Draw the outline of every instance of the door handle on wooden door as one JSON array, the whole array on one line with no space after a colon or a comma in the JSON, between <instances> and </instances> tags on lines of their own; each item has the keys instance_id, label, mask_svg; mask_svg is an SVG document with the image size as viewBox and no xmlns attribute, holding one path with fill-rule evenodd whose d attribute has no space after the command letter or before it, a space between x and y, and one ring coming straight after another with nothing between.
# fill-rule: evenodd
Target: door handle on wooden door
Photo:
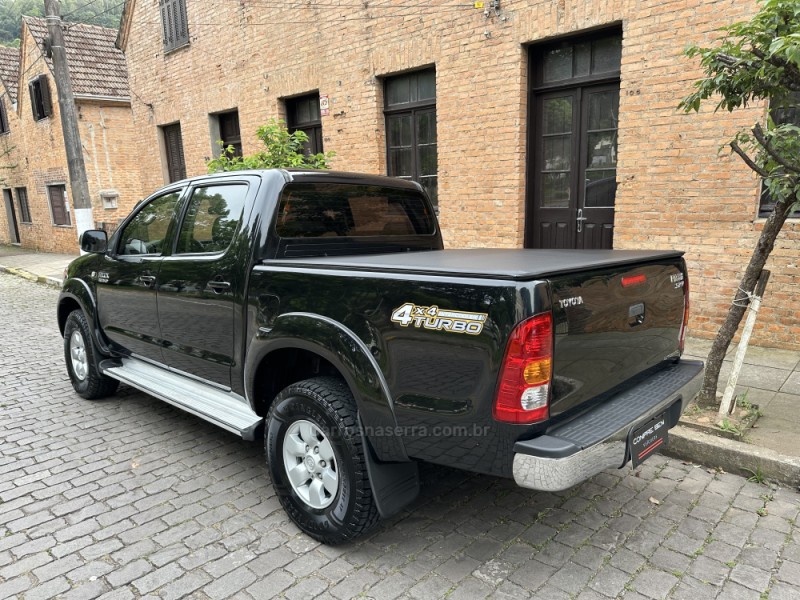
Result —
<instances>
[{"instance_id":1,"label":"door handle on wooden door","mask_svg":"<svg viewBox=\"0 0 800 600\"><path fill-rule=\"evenodd\" d=\"M577 232L580 233L582 232L583 224L584 220L585 221L589 219L583 216L583 209L578 209L577 218L576 217L577 225Z\"/></svg>"}]
</instances>

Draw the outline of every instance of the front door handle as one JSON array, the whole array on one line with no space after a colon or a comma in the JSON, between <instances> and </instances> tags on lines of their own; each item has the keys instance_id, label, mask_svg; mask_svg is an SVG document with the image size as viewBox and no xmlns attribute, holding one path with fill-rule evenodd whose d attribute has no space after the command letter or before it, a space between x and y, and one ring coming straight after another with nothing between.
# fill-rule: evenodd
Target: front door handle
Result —
<instances>
[{"instance_id":1,"label":"front door handle","mask_svg":"<svg viewBox=\"0 0 800 600\"><path fill-rule=\"evenodd\" d=\"M577 224L577 232L580 233L582 232L583 224L584 221L588 220L588 218L583 216L583 209L578 209L577 220L576 218Z\"/></svg>"},{"instance_id":2,"label":"front door handle","mask_svg":"<svg viewBox=\"0 0 800 600\"><path fill-rule=\"evenodd\" d=\"M215 293L221 293L226 290L230 289L231 285L229 282L223 281L218 281L208 281L208 287L212 288Z\"/></svg>"},{"instance_id":3,"label":"front door handle","mask_svg":"<svg viewBox=\"0 0 800 600\"><path fill-rule=\"evenodd\" d=\"M140 281L146 287L152 287L156 280L156 277L151 275L142 275L138 277Z\"/></svg>"}]
</instances>

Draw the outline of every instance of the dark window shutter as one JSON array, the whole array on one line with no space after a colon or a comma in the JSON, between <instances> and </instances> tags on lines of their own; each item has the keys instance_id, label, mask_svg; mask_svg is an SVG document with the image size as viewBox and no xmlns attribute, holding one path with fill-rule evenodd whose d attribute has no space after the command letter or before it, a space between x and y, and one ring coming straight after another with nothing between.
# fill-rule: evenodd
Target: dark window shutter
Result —
<instances>
[{"instance_id":1,"label":"dark window shutter","mask_svg":"<svg viewBox=\"0 0 800 600\"><path fill-rule=\"evenodd\" d=\"M65 198L65 186L48 186L48 192L51 209L53 217L53 221L55 225L69 225L71 224L69 215L66 209Z\"/></svg>"},{"instance_id":2,"label":"dark window shutter","mask_svg":"<svg viewBox=\"0 0 800 600\"><path fill-rule=\"evenodd\" d=\"M173 0L176 14L175 23L176 45L181 46L189 41L188 30L188 26L186 12L185 0Z\"/></svg>"},{"instance_id":3,"label":"dark window shutter","mask_svg":"<svg viewBox=\"0 0 800 600\"><path fill-rule=\"evenodd\" d=\"M45 75L39 76L41 98L43 113L43 117L48 117L52 116L52 106L50 93L49 78Z\"/></svg>"},{"instance_id":4,"label":"dark window shutter","mask_svg":"<svg viewBox=\"0 0 800 600\"><path fill-rule=\"evenodd\" d=\"M29 82L29 98L31 106L32 112L32 116L34 121L39 120L39 116L37 110L37 106L36 80Z\"/></svg>"},{"instance_id":5,"label":"dark window shutter","mask_svg":"<svg viewBox=\"0 0 800 600\"><path fill-rule=\"evenodd\" d=\"M233 111L228 113L223 113L219 115L220 138L226 148L233 145L236 156L242 156L242 149L240 129L238 115L238 111Z\"/></svg>"},{"instance_id":6,"label":"dark window shutter","mask_svg":"<svg viewBox=\"0 0 800 600\"><path fill-rule=\"evenodd\" d=\"M161 13L163 37L164 48L165 52L169 51L189 43L188 25L185 0L160 0L159 4Z\"/></svg>"},{"instance_id":7,"label":"dark window shutter","mask_svg":"<svg viewBox=\"0 0 800 600\"><path fill-rule=\"evenodd\" d=\"M177 181L186 178L186 172L184 156L182 144L182 138L180 124L175 124L163 127L165 139L165 143L167 158L167 164L170 182Z\"/></svg>"},{"instance_id":8,"label":"dark window shutter","mask_svg":"<svg viewBox=\"0 0 800 600\"><path fill-rule=\"evenodd\" d=\"M299 130L307 134L309 140L304 146L304 151L307 155L321 153L323 152L322 137L322 125L319 105L320 99L318 93L286 100L287 128L292 133Z\"/></svg>"},{"instance_id":9,"label":"dark window shutter","mask_svg":"<svg viewBox=\"0 0 800 600\"><path fill-rule=\"evenodd\" d=\"M160 0L160 9L162 22L163 40L163 44L166 51L171 48L169 21L169 0Z\"/></svg>"},{"instance_id":10,"label":"dark window shutter","mask_svg":"<svg viewBox=\"0 0 800 600\"><path fill-rule=\"evenodd\" d=\"M22 188L16 188L16 192L19 206L22 219L22 222L27 223L31 223L32 221L27 195L27 191L24 187Z\"/></svg>"},{"instance_id":11,"label":"dark window shutter","mask_svg":"<svg viewBox=\"0 0 800 600\"><path fill-rule=\"evenodd\" d=\"M9 126L8 121L7 114L4 102L0 98L0 133L5 133L9 131Z\"/></svg>"}]
</instances>

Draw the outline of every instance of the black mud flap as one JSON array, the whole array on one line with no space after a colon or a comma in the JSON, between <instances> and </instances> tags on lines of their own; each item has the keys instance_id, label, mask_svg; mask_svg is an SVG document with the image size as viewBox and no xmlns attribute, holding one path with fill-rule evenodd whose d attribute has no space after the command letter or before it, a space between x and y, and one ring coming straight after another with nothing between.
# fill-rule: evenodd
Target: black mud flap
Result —
<instances>
[{"instance_id":1,"label":"black mud flap","mask_svg":"<svg viewBox=\"0 0 800 600\"><path fill-rule=\"evenodd\" d=\"M418 466L416 462L379 462L369 442L363 434L364 429L361 423L362 440L366 464L374 499L380 515L384 519L396 514L406 506L416 499L420 490Z\"/></svg>"}]
</instances>

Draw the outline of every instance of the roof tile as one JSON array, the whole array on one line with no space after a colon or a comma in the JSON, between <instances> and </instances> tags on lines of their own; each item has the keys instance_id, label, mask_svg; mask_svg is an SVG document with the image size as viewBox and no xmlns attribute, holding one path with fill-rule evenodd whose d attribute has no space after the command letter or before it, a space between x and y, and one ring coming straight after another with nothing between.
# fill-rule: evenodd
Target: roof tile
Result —
<instances>
[{"instance_id":1,"label":"roof tile","mask_svg":"<svg viewBox=\"0 0 800 600\"><path fill-rule=\"evenodd\" d=\"M92 25L68 22L64 27L64 38L73 91L77 95L89 95L126 98L130 97L126 62L123 54L115 45L118 30ZM45 43L48 33L45 18L27 17L22 18L44 54ZM45 58L52 71L52 59Z\"/></svg>"},{"instance_id":2,"label":"roof tile","mask_svg":"<svg viewBox=\"0 0 800 600\"><path fill-rule=\"evenodd\" d=\"M18 48L0 47L0 79L6 88L12 103L16 102L19 73L20 52Z\"/></svg>"}]
</instances>

